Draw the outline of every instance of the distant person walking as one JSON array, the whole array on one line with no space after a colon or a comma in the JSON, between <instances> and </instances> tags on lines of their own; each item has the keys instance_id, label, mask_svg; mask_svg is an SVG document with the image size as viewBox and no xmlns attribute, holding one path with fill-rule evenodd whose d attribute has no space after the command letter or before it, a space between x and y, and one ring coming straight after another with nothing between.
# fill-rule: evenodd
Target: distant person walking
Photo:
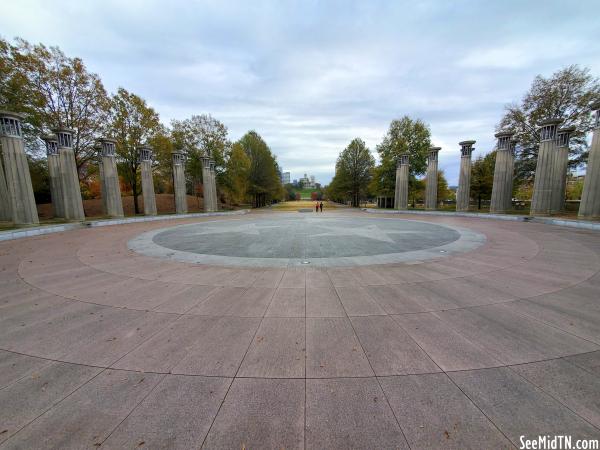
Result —
<instances>
[{"instance_id":1,"label":"distant person walking","mask_svg":"<svg viewBox=\"0 0 600 450\"><path fill-rule=\"evenodd\" d=\"M319 207L320 205L320 211L322 214L323 210L323 203L321 200Z\"/></svg>"},{"instance_id":2,"label":"distant person walking","mask_svg":"<svg viewBox=\"0 0 600 450\"><path fill-rule=\"evenodd\" d=\"M320 203L316 202L315 207L315 212L318 213L319 211L319 204Z\"/></svg>"}]
</instances>

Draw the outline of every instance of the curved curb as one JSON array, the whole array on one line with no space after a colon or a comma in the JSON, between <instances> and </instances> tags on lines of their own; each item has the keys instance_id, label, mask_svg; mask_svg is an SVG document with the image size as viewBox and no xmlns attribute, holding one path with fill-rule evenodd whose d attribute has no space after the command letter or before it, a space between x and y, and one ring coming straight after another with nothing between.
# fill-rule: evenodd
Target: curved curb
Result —
<instances>
[{"instance_id":1,"label":"curved curb","mask_svg":"<svg viewBox=\"0 0 600 450\"><path fill-rule=\"evenodd\" d=\"M409 210L385 210L362 208L362 211L374 214L396 214L419 215L427 215L475 218L497 220L526 222L530 222L574 228L590 230L596 231L600 231L600 222L594 222L569 219L562 219L547 217L540 217L521 215L509 215L484 213L452 212Z\"/></svg>"},{"instance_id":2,"label":"curved curb","mask_svg":"<svg viewBox=\"0 0 600 450\"><path fill-rule=\"evenodd\" d=\"M38 236L84 228L92 228L115 225L144 222L150 222L166 220L174 220L192 218L198 218L216 216L242 215L250 213L248 209L228 212L196 213L188 214L140 217L134 217L119 219L112 219L89 221L62 224L28 228L28 229L3 232L0 232L0 242L29 237Z\"/></svg>"}]
</instances>

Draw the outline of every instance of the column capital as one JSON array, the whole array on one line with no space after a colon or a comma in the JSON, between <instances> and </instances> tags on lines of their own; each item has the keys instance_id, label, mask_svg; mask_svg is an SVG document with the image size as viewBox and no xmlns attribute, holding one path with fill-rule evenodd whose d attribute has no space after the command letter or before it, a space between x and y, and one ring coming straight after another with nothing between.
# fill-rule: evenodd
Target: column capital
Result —
<instances>
[{"instance_id":1,"label":"column capital","mask_svg":"<svg viewBox=\"0 0 600 450\"><path fill-rule=\"evenodd\" d=\"M430 161L437 161L438 157L438 154L441 149L441 147L431 146L429 149L429 154L428 156Z\"/></svg>"},{"instance_id":2,"label":"column capital","mask_svg":"<svg viewBox=\"0 0 600 450\"><path fill-rule=\"evenodd\" d=\"M576 131L576 127L575 126L572 126L568 127L563 127L558 129L557 134L557 143L559 147L568 147L571 134L575 131Z\"/></svg>"},{"instance_id":3,"label":"column capital","mask_svg":"<svg viewBox=\"0 0 600 450\"><path fill-rule=\"evenodd\" d=\"M172 161L173 165L184 165L185 156L184 155L181 151L177 150L176 150L172 152Z\"/></svg>"},{"instance_id":4,"label":"column capital","mask_svg":"<svg viewBox=\"0 0 600 450\"><path fill-rule=\"evenodd\" d=\"M590 107L594 115L594 127L596 128L600 127L600 100L593 102L590 106Z\"/></svg>"},{"instance_id":5,"label":"column capital","mask_svg":"<svg viewBox=\"0 0 600 450\"><path fill-rule=\"evenodd\" d=\"M510 143L512 140L514 133L512 130L506 130L498 132L494 135L497 139L497 151L510 150Z\"/></svg>"},{"instance_id":6,"label":"column capital","mask_svg":"<svg viewBox=\"0 0 600 450\"><path fill-rule=\"evenodd\" d=\"M45 135L40 138L45 142L47 154L47 157L58 155L58 141L57 136L53 134L48 134L50 135Z\"/></svg>"},{"instance_id":7,"label":"column capital","mask_svg":"<svg viewBox=\"0 0 600 450\"><path fill-rule=\"evenodd\" d=\"M214 172L215 170L215 162L212 160L210 160L209 163L209 168L211 172Z\"/></svg>"},{"instance_id":8,"label":"column capital","mask_svg":"<svg viewBox=\"0 0 600 450\"><path fill-rule=\"evenodd\" d=\"M207 156L201 156L200 158L202 165L203 168L209 169L210 162L210 158Z\"/></svg>"},{"instance_id":9,"label":"column capital","mask_svg":"<svg viewBox=\"0 0 600 450\"><path fill-rule=\"evenodd\" d=\"M97 140L100 144L101 148L101 153L103 157L114 157L115 155L117 139L107 138L101 138Z\"/></svg>"},{"instance_id":10,"label":"column capital","mask_svg":"<svg viewBox=\"0 0 600 450\"><path fill-rule=\"evenodd\" d=\"M461 156L470 158L473 150L473 145L477 142L474 140L468 140L464 141L458 142L461 147Z\"/></svg>"},{"instance_id":11,"label":"column capital","mask_svg":"<svg viewBox=\"0 0 600 450\"><path fill-rule=\"evenodd\" d=\"M59 148L72 148L72 145L74 130L66 128L59 128L51 130L57 135L58 144Z\"/></svg>"},{"instance_id":12,"label":"column capital","mask_svg":"<svg viewBox=\"0 0 600 450\"><path fill-rule=\"evenodd\" d=\"M139 147L139 157L140 161L152 161L153 157L153 148L146 144Z\"/></svg>"},{"instance_id":13,"label":"column capital","mask_svg":"<svg viewBox=\"0 0 600 450\"><path fill-rule=\"evenodd\" d=\"M554 140L556 137L556 133L558 126L562 123L562 119L558 118L549 118L551 119L544 120L539 123L540 131L540 140L543 141Z\"/></svg>"},{"instance_id":14,"label":"column capital","mask_svg":"<svg viewBox=\"0 0 600 450\"><path fill-rule=\"evenodd\" d=\"M0 135L10 137L22 138L22 132L21 123L25 117L23 114L11 112L10 111L0 110Z\"/></svg>"},{"instance_id":15,"label":"column capital","mask_svg":"<svg viewBox=\"0 0 600 450\"><path fill-rule=\"evenodd\" d=\"M397 165L397 167L410 165L409 164L409 160L410 156L408 153L400 155Z\"/></svg>"}]
</instances>

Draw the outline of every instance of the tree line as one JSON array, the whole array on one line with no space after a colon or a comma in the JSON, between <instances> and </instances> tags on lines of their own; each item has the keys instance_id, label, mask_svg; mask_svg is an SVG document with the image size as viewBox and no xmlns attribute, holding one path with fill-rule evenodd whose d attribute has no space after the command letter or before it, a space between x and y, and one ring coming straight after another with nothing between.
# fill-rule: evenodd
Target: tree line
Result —
<instances>
[{"instance_id":1,"label":"tree line","mask_svg":"<svg viewBox=\"0 0 600 450\"><path fill-rule=\"evenodd\" d=\"M215 160L218 190L221 200L233 205L250 203L260 207L285 195L278 176L278 164L275 156L263 138L255 131L248 131L239 141L231 142L226 125L209 114L198 114L184 120L172 120L169 127L161 123L158 112L140 96L120 86L115 93L108 93L98 75L90 72L80 58L67 56L60 48L30 43L17 37L12 43L0 37L0 109L24 114L23 132L37 198L49 193L45 149L41 137L58 128L68 128L74 130L73 145L83 196L90 199L98 195L97 157L96 140L101 137L111 137L117 140L116 149L119 175L126 188L134 197L135 212L139 213L138 196L141 192L139 150L146 143L154 150L154 179L157 193L172 192L171 152L175 150L183 152L186 158L186 173L188 193L200 194L202 187L201 156L206 155Z\"/></svg>"},{"instance_id":2,"label":"tree line","mask_svg":"<svg viewBox=\"0 0 600 450\"><path fill-rule=\"evenodd\" d=\"M588 136L593 127L590 104L600 98L600 82L587 68L571 65L556 72L549 77L538 75L520 102L507 105L503 116L497 126L496 131L509 129L515 131L515 138L518 142L515 152L514 194L525 200L530 200L540 142L538 124L541 120L555 117L563 120L562 126L576 126L576 132L571 135L569 154L569 168L573 170L585 164L589 150ZM340 154L337 160L335 175L327 189L327 195L335 201L350 202L357 207L362 200L378 196L394 196L396 166L402 154L410 154L409 189L409 201L413 206L424 198L425 184L419 177L425 175L428 150L431 145L431 135L429 126L421 120L406 116L392 121L386 134L375 149L379 158L378 166L363 140L355 138ZM495 147L473 161L471 179L471 196L481 208L482 202L491 199L495 158ZM448 188L444 175L441 170L438 176L438 201L449 199L454 195ZM566 193L572 198L581 194L581 186L575 186Z\"/></svg>"}]
</instances>

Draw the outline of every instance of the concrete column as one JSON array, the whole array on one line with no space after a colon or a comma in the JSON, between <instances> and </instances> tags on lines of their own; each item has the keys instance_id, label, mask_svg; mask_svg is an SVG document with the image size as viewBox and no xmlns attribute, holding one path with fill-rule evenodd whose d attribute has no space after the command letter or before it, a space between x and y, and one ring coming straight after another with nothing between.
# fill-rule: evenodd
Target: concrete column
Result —
<instances>
[{"instance_id":1,"label":"concrete column","mask_svg":"<svg viewBox=\"0 0 600 450\"><path fill-rule=\"evenodd\" d=\"M471 140L467 141L463 141L458 144L461 146L461 159L459 179L459 184L456 196L456 211L468 211L470 204L470 189L471 167L471 157L473 149L473 144L477 141Z\"/></svg>"},{"instance_id":2,"label":"concrete column","mask_svg":"<svg viewBox=\"0 0 600 450\"><path fill-rule=\"evenodd\" d=\"M556 139L557 129L562 120L559 119L549 119L540 123L540 145L538 153L530 215L550 215L553 187L554 163L557 146Z\"/></svg>"},{"instance_id":3,"label":"concrete column","mask_svg":"<svg viewBox=\"0 0 600 450\"><path fill-rule=\"evenodd\" d=\"M51 198L54 218L64 218L65 216L63 202L63 197L60 174L60 161L58 151L58 143L56 135L48 135L41 138L45 141L47 154L47 159Z\"/></svg>"},{"instance_id":4,"label":"concrete column","mask_svg":"<svg viewBox=\"0 0 600 450\"><path fill-rule=\"evenodd\" d=\"M578 216L585 219L596 218L600 218L600 101L592 103L591 107L594 112L595 120L592 142L589 153L583 190Z\"/></svg>"},{"instance_id":5,"label":"concrete column","mask_svg":"<svg viewBox=\"0 0 600 450\"><path fill-rule=\"evenodd\" d=\"M571 133L575 132L575 127L563 127L558 130L557 135L557 147L554 156L554 162L553 183L551 201L551 213L559 213L564 211L566 192L566 187L568 166L569 142Z\"/></svg>"},{"instance_id":6,"label":"concrete column","mask_svg":"<svg viewBox=\"0 0 600 450\"><path fill-rule=\"evenodd\" d=\"M400 156L400 160L397 166L396 173L395 199L394 208L403 210L408 208L408 193L409 171L409 154L404 154Z\"/></svg>"},{"instance_id":7,"label":"concrete column","mask_svg":"<svg viewBox=\"0 0 600 450\"><path fill-rule=\"evenodd\" d=\"M210 161L209 157L205 156L201 158L202 167L203 185L203 203L205 212L212 212L212 200L211 198L212 194L210 174Z\"/></svg>"},{"instance_id":8,"label":"concrete column","mask_svg":"<svg viewBox=\"0 0 600 450\"><path fill-rule=\"evenodd\" d=\"M102 211L103 215L108 215L106 183L104 183L104 167L102 159L102 144L98 140L95 144L94 148L96 152L97 164L98 164L99 176L101 192L101 197Z\"/></svg>"},{"instance_id":9,"label":"concrete column","mask_svg":"<svg viewBox=\"0 0 600 450\"><path fill-rule=\"evenodd\" d=\"M21 127L22 115L4 111L0 111L0 144L2 148L4 179L8 201L8 207L4 207L6 212L10 211L12 222L16 224L35 224L39 222L27 158L25 153Z\"/></svg>"},{"instance_id":10,"label":"concrete column","mask_svg":"<svg viewBox=\"0 0 600 450\"><path fill-rule=\"evenodd\" d=\"M3 166L1 154L1 148L0 150L0 221L12 221L12 212L10 207L10 203L8 191L6 182L5 173Z\"/></svg>"},{"instance_id":11,"label":"concrete column","mask_svg":"<svg viewBox=\"0 0 600 450\"><path fill-rule=\"evenodd\" d=\"M433 210L437 209L437 192L438 160L438 154L442 147L431 147L429 150L428 163L426 179L426 192L425 209L429 210Z\"/></svg>"},{"instance_id":12,"label":"concrete column","mask_svg":"<svg viewBox=\"0 0 600 450\"><path fill-rule=\"evenodd\" d=\"M213 211L218 211L218 196L216 184L216 179L215 162L211 160L209 164L210 171L211 187L212 210Z\"/></svg>"},{"instance_id":13,"label":"concrete column","mask_svg":"<svg viewBox=\"0 0 600 450\"><path fill-rule=\"evenodd\" d=\"M75 158L72 143L73 131L68 129L57 129L52 131L57 135L59 159L61 187L63 197L64 217L68 220L84 220L85 218Z\"/></svg>"},{"instance_id":14,"label":"concrete column","mask_svg":"<svg viewBox=\"0 0 600 450\"><path fill-rule=\"evenodd\" d=\"M185 162L183 153L176 151L172 153L173 174L176 214L183 214L188 213L185 175Z\"/></svg>"},{"instance_id":15,"label":"concrete column","mask_svg":"<svg viewBox=\"0 0 600 450\"><path fill-rule=\"evenodd\" d=\"M514 170L515 150L517 141L512 138L509 142L508 152L507 150L506 155L506 165L507 169L506 171L507 177L505 185L506 191L504 196L505 202L505 211L513 210L512 198L514 179Z\"/></svg>"},{"instance_id":16,"label":"concrete column","mask_svg":"<svg viewBox=\"0 0 600 450\"><path fill-rule=\"evenodd\" d=\"M120 187L120 185L115 158L116 140L107 138L103 138L98 140L102 146L101 161L103 178L101 180L104 186L106 210L106 214L111 217L124 217Z\"/></svg>"},{"instance_id":17,"label":"concrete column","mask_svg":"<svg viewBox=\"0 0 600 450\"><path fill-rule=\"evenodd\" d=\"M490 210L491 213L506 213L511 206L511 201L514 163L512 159L511 144L513 133L512 131L505 131L495 134L497 145L494 174Z\"/></svg>"},{"instance_id":18,"label":"concrete column","mask_svg":"<svg viewBox=\"0 0 600 450\"><path fill-rule=\"evenodd\" d=\"M142 146L140 149L140 158L141 174L142 190L144 206L144 214L150 216L157 215L156 197L154 189L152 167L152 156L153 158L152 148L148 146Z\"/></svg>"}]
</instances>

